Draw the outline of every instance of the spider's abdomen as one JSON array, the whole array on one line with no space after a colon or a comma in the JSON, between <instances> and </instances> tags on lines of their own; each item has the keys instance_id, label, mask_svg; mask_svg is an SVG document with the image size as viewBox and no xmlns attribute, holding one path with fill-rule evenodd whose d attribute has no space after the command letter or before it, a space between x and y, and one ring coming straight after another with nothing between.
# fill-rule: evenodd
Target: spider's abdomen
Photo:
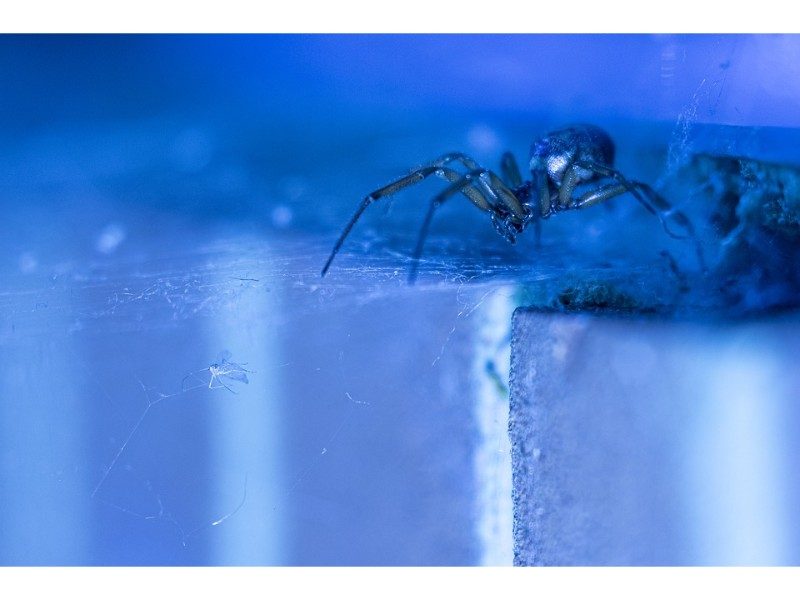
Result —
<instances>
[{"instance_id":1,"label":"spider's abdomen","mask_svg":"<svg viewBox=\"0 0 800 600\"><path fill-rule=\"evenodd\" d=\"M552 183L559 188L566 172L577 161L584 161L612 167L614 158L614 145L608 134L598 127L591 125L576 125L549 133L544 137L534 142L531 147L530 169L532 173L545 172ZM578 181L589 181L596 177L592 171L585 169L577 169Z\"/></svg>"}]
</instances>

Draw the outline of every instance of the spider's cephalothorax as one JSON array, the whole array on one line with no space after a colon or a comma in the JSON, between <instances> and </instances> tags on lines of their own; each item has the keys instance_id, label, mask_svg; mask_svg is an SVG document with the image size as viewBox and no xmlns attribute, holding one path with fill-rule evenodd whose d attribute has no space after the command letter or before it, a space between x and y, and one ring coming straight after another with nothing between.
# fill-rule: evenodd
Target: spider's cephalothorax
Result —
<instances>
[{"instance_id":1,"label":"spider's cephalothorax","mask_svg":"<svg viewBox=\"0 0 800 600\"><path fill-rule=\"evenodd\" d=\"M415 280L416 269L434 211L449 198L460 193L480 209L488 213L497 232L512 244L530 223L534 223L538 240L540 233L540 221L562 211L585 208L629 192L646 210L658 217L668 235L680 239L691 238L695 243L700 263L704 268L701 248L688 217L673 207L647 184L629 180L613 168L614 144L606 132L594 125L576 125L549 133L532 144L530 161L531 181L524 181L513 155L506 151L501 160L501 177L463 153L448 153L377 190L365 197L339 237L322 271L323 277L352 228L367 206L383 197L389 196L432 175L445 179L451 184L432 199L420 232L411 267L410 280ZM459 163L464 170L453 169L450 163ZM593 183L597 185L581 188L581 193L575 197L579 187ZM674 233L670 225L677 226L683 233Z\"/></svg>"}]
</instances>

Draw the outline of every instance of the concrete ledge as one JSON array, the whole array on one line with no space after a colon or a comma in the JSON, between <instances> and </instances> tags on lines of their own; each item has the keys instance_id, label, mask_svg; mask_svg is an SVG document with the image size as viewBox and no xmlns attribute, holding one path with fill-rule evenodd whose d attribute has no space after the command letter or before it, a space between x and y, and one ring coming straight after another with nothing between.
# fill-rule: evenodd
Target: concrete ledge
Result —
<instances>
[{"instance_id":1,"label":"concrete ledge","mask_svg":"<svg viewBox=\"0 0 800 600\"><path fill-rule=\"evenodd\" d=\"M800 350L800 329L797 318L729 325L668 322L609 316L569 315L521 309L514 315L511 366L510 436L512 444L515 557L516 565L593 565L798 564L800 560L800 424L797 391L800 387L795 358Z\"/></svg>"}]
</instances>

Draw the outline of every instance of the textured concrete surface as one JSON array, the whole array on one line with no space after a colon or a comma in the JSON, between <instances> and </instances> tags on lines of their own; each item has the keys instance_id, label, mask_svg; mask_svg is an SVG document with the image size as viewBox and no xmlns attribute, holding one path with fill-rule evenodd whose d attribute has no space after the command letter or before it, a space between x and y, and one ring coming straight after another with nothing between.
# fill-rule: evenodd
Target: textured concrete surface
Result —
<instances>
[{"instance_id":1,"label":"textured concrete surface","mask_svg":"<svg viewBox=\"0 0 800 600\"><path fill-rule=\"evenodd\" d=\"M513 321L510 429L512 447L515 525L515 565L660 565L799 564L800 520L797 513L800 477L797 393L800 382L793 360L799 350L797 318L726 325L669 322L612 316L567 315L518 309Z\"/></svg>"}]
</instances>

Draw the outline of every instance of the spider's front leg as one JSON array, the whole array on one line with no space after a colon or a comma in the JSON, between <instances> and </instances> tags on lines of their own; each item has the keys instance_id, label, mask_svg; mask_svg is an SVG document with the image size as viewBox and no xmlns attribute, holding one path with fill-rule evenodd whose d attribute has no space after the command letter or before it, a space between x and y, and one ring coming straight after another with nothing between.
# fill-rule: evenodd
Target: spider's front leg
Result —
<instances>
[{"instance_id":1,"label":"spider's front leg","mask_svg":"<svg viewBox=\"0 0 800 600\"><path fill-rule=\"evenodd\" d=\"M409 174L394 181L370 193L362 200L353 216L348 222L340 235L323 268L320 276L324 277L336 255L355 224L369 205L384 197L390 196L433 175L437 176L452 182L459 180L462 174L442 164L455 160L472 162L470 158L457 153L453 153L440 158L431 165L414 170ZM479 191L471 188L461 190L472 202L478 205L485 203L485 199Z\"/></svg>"},{"instance_id":2,"label":"spider's front leg","mask_svg":"<svg viewBox=\"0 0 800 600\"><path fill-rule=\"evenodd\" d=\"M477 191L470 187L475 182L475 178L485 171L481 169L475 169L466 174L462 177L454 182L444 190L435 196L430 203L424 220L420 230L412 259L412 263L409 272L408 283L412 284L416 281L418 265L424 246L432 219L435 212L442 204L455 194L462 193L468 188L472 191ZM481 203L473 202L477 206L483 210L490 210L491 208L487 200L481 196Z\"/></svg>"},{"instance_id":3,"label":"spider's front leg","mask_svg":"<svg viewBox=\"0 0 800 600\"><path fill-rule=\"evenodd\" d=\"M482 192L482 201L472 201L478 208L491 214L496 227L498 227L496 219L499 215L512 215L517 222L523 222L525 218L525 212L521 203L511 190L504 184L496 174L491 171L479 168L475 169L464 175L434 197L431 201L420 231L412 260L412 264L409 274L409 283L413 284L416 279L418 264L435 210L450 198L459 193L467 195L471 192Z\"/></svg>"},{"instance_id":4,"label":"spider's front leg","mask_svg":"<svg viewBox=\"0 0 800 600\"><path fill-rule=\"evenodd\" d=\"M430 163L430 166L444 166L451 162L458 161L468 170L473 171L482 168L477 161L468 155L460 152L451 152L442 155Z\"/></svg>"}]
</instances>

